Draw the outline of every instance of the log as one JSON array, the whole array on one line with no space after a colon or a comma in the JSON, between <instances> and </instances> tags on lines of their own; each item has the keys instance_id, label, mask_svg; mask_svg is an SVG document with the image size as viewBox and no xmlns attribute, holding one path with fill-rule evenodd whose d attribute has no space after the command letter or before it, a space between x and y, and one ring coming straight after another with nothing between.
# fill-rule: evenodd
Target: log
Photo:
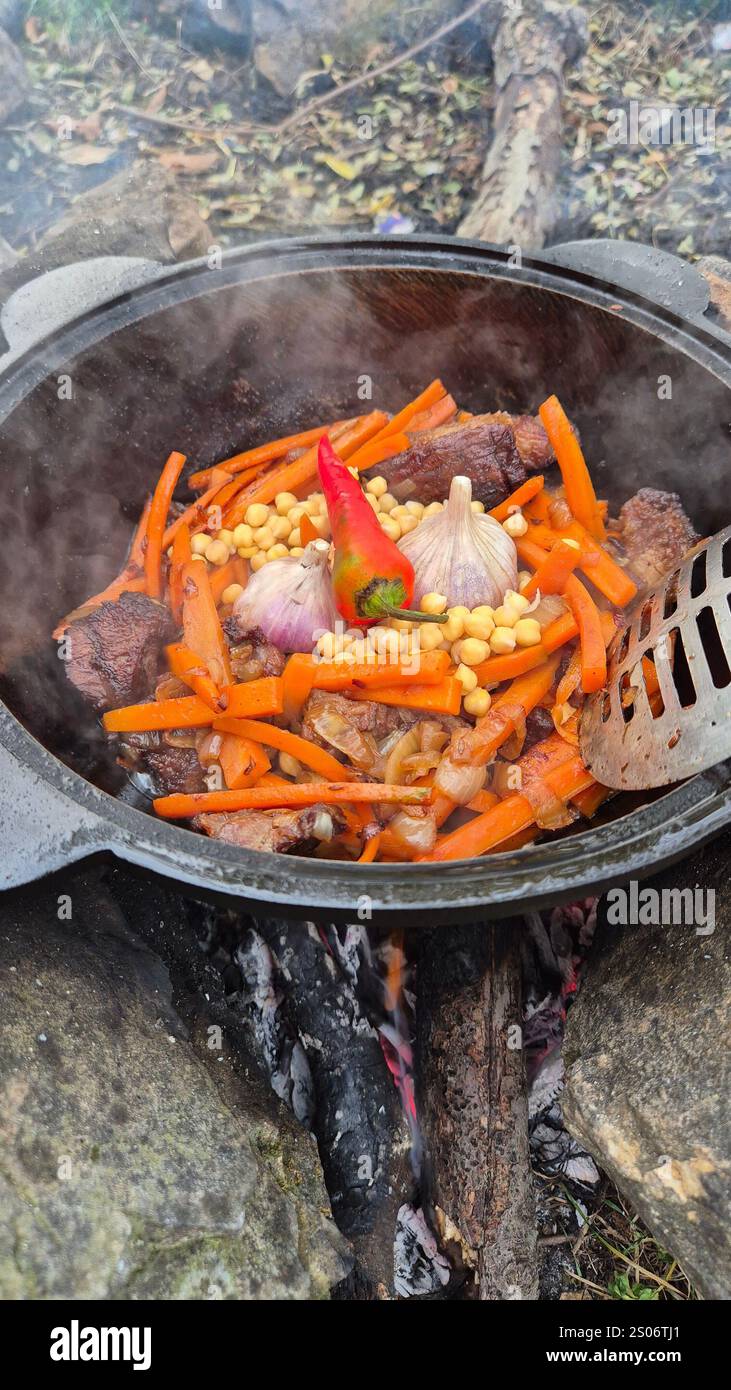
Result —
<instances>
[{"instance_id":1,"label":"log","mask_svg":"<svg viewBox=\"0 0 731 1390\"><path fill-rule=\"evenodd\" d=\"M548 0L506 0L493 45L496 92L493 135L480 180L477 199L457 230L460 236L519 247L525 251L542 247L549 238L557 216L555 189L560 163L563 130L561 104L565 68L583 54L587 41L586 18L579 9Z\"/></svg>"},{"instance_id":2,"label":"log","mask_svg":"<svg viewBox=\"0 0 731 1390\"><path fill-rule=\"evenodd\" d=\"M464 1297L483 1300L536 1299L538 1270L534 1195L530 1167L525 1069L521 1041L521 980L520 927L514 923L500 922L463 927L435 928L426 933L417 966L416 1049L416 1106L425 1152L422 1200L447 1256L462 1273Z\"/></svg>"},{"instance_id":3,"label":"log","mask_svg":"<svg viewBox=\"0 0 731 1390\"><path fill-rule=\"evenodd\" d=\"M275 956L282 974L285 1016L305 1050L315 1092L313 1126L335 1221L352 1245L357 1262L350 1286L341 1296L363 1300L394 1297L394 1241L399 1208L411 1198L414 1186L410 1160L411 1137L395 1086L386 1065L376 1031L369 1022L351 984L325 946L314 924L260 919L255 926Z\"/></svg>"}]
</instances>

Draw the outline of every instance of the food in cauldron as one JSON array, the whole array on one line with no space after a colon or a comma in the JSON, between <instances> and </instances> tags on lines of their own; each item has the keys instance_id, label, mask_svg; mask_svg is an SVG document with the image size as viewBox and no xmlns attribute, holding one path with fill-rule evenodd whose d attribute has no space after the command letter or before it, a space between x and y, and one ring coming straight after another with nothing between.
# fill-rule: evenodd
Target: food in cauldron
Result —
<instances>
[{"instance_id":1,"label":"food in cauldron","mask_svg":"<svg viewBox=\"0 0 731 1390\"><path fill-rule=\"evenodd\" d=\"M53 636L65 640L67 676L98 712L125 768L146 774L154 789L155 812L241 848L386 862L454 860L518 847L594 813L610 793L593 779L578 754L578 722L583 699L606 682L606 649L636 591L676 565L698 538L676 495L645 488L626 501L615 523L597 498L576 433L556 397L545 400L537 415L469 414L436 381L391 419L381 411L316 427L243 452L187 479L199 498L183 508L172 500L186 460L172 452L142 515L122 574L60 623ZM650 699L658 698L658 679L646 658L645 681Z\"/></svg>"}]
</instances>

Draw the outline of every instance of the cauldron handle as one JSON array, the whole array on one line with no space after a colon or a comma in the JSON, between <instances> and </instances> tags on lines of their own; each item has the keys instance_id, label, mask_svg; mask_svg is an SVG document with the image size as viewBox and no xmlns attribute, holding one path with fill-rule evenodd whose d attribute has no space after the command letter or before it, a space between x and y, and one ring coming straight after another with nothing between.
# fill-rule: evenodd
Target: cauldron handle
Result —
<instances>
[{"instance_id":1,"label":"cauldron handle","mask_svg":"<svg viewBox=\"0 0 731 1390\"><path fill-rule=\"evenodd\" d=\"M652 299L657 305L697 322L702 322L710 297L709 285L697 268L673 254L638 242L600 238L567 242L543 251L540 258L563 268L592 276L616 285L618 289Z\"/></svg>"},{"instance_id":2,"label":"cauldron handle","mask_svg":"<svg viewBox=\"0 0 731 1390\"><path fill-rule=\"evenodd\" d=\"M15 888L31 883L71 863L109 847L111 834L101 818L69 796L15 756L12 746L14 719L3 709L0 731L0 890Z\"/></svg>"}]
</instances>

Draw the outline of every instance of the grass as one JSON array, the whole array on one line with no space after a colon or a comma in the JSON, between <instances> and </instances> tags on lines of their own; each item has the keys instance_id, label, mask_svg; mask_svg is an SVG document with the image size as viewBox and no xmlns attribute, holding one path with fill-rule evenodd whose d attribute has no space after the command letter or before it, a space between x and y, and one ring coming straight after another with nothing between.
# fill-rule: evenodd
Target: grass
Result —
<instances>
[{"instance_id":1,"label":"grass","mask_svg":"<svg viewBox=\"0 0 731 1390\"><path fill-rule=\"evenodd\" d=\"M131 7L131 0L82 0L64 0L63 5L59 5L57 0L31 0L27 18L34 18L43 29L56 38L75 41L89 36L90 32L101 30L109 25L109 11L113 10L115 17L120 21L127 18Z\"/></svg>"}]
</instances>

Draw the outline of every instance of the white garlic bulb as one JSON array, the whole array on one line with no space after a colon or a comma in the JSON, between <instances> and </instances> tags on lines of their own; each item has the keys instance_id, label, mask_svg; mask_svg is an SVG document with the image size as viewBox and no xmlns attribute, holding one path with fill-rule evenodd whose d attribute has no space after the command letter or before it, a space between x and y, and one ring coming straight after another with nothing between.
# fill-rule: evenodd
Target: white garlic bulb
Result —
<instances>
[{"instance_id":1,"label":"white garlic bulb","mask_svg":"<svg viewBox=\"0 0 731 1390\"><path fill-rule=\"evenodd\" d=\"M493 607L500 604L506 591L517 588L518 563L515 544L499 523L488 514L471 512L472 484L468 477L455 476L451 483L448 502L442 511L427 518L401 540L398 546L411 562L416 574L413 601L416 605L425 594L434 592L447 596L449 606L462 605L470 609L485 604Z\"/></svg>"}]
</instances>

